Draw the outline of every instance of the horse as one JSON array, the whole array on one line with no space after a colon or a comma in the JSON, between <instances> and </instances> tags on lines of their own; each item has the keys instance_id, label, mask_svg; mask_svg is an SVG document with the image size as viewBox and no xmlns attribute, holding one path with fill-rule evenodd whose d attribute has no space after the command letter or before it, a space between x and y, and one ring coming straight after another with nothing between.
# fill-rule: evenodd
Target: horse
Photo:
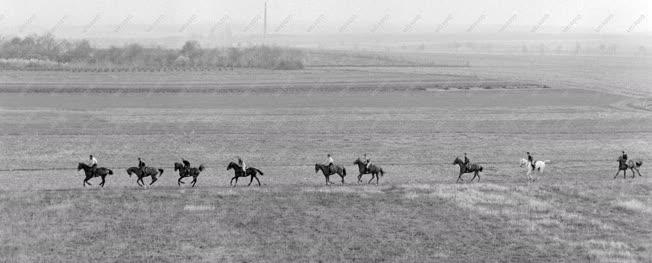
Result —
<instances>
[{"instance_id":1,"label":"horse","mask_svg":"<svg viewBox=\"0 0 652 263\"><path fill-rule=\"evenodd\" d=\"M179 171L179 175L180 177L178 180L178 185L185 184L182 180L183 178L188 177L193 177L192 183L192 187L194 187L197 181L197 178L201 172L206 168L203 164L198 167L192 167L188 169L186 169L184 165L180 163L176 162L174 164L174 171Z\"/></svg>"},{"instance_id":2,"label":"horse","mask_svg":"<svg viewBox=\"0 0 652 263\"><path fill-rule=\"evenodd\" d=\"M130 178L132 174L135 174L138 178L137 182L139 186L143 187L144 183L143 178L146 177L150 176L152 179L150 184L148 185L151 185L156 181L158 180L157 175L163 176L162 175L164 171L164 170L159 168L159 169L152 167L145 167L145 172L143 173L141 168L137 167L131 167L126 170Z\"/></svg>"},{"instance_id":3,"label":"horse","mask_svg":"<svg viewBox=\"0 0 652 263\"><path fill-rule=\"evenodd\" d=\"M260 170L256 168L252 167L247 167L246 172L242 171L242 167L234 162L230 162L227 167L227 171L231 169L235 170L234 171L234 177L230 180L230 185L236 187L237 183L239 177L246 177L250 176L251 178L249 184L246 186L250 186L254 179L257 181L259 186L261 186L261 184L257 176L257 174L264 175L264 173ZM233 184L233 180L235 180L235 184Z\"/></svg>"},{"instance_id":4,"label":"horse","mask_svg":"<svg viewBox=\"0 0 652 263\"><path fill-rule=\"evenodd\" d=\"M78 171L83 169L85 173L85 178L83 182L83 186L86 187L87 184L92 186L92 184L88 182L88 180L94 177L101 177L102 181L99 185L103 187L105 183L105 177L108 175L113 175L113 171L107 168L103 167L97 167L93 173L91 166L88 165L84 163L79 163L77 168L77 172Z\"/></svg>"},{"instance_id":5,"label":"horse","mask_svg":"<svg viewBox=\"0 0 652 263\"><path fill-rule=\"evenodd\" d=\"M330 175L334 174L338 174L341 177L343 186L345 183L344 178L346 175L346 169L338 165L333 164L334 169L332 171L329 166L330 165L326 165L317 163L316 165L315 163L315 173L317 173L321 170L325 177L326 181L326 185L332 184L329 179Z\"/></svg>"},{"instance_id":6,"label":"horse","mask_svg":"<svg viewBox=\"0 0 652 263\"><path fill-rule=\"evenodd\" d=\"M522 167L527 164L527 175L529 180L533 181L535 180L531 175L533 171L533 170L538 170L541 176L542 175L543 175L546 163L550 162L550 160L539 161L535 161L534 168L535 169L533 169L531 164L529 160L522 158L520 161L520 167Z\"/></svg>"},{"instance_id":7,"label":"horse","mask_svg":"<svg viewBox=\"0 0 652 263\"><path fill-rule=\"evenodd\" d=\"M384 176L384 172L382 168L373 164L370 165L368 170L366 167L366 164L362 163L364 162L358 158L353 163L353 164L358 165L359 171L358 179L358 183L361 183L362 181L361 179L364 174L371 174L372 178L368 181L368 185L372 182L375 177L376 179L376 183L378 186L379 176Z\"/></svg>"},{"instance_id":8,"label":"horse","mask_svg":"<svg viewBox=\"0 0 652 263\"><path fill-rule=\"evenodd\" d=\"M638 161L630 160L624 162L620 160L619 161L619 169L614 177L615 180L621 170L622 172L623 170L623 177L625 180L626 176L626 170L629 169L632 171L632 178L635 178L636 173L633 172L635 171L638 173L640 177L642 176L639 170L640 167L642 166L643 162L639 160Z\"/></svg>"},{"instance_id":9,"label":"horse","mask_svg":"<svg viewBox=\"0 0 652 263\"><path fill-rule=\"evenodd\" d=\"M453 165L457 165L461 168L460 169L459 175L457 180L456 183L463 180L461 176L466 173L474 173L474 175L470 182L471 182L477 177L479 183L480 179L479 172L483 172L483 168L481 165L474 163L470 163L468 168L462 160L458 157L457 156L453 163Z\"/></svg>"}]
</instances>

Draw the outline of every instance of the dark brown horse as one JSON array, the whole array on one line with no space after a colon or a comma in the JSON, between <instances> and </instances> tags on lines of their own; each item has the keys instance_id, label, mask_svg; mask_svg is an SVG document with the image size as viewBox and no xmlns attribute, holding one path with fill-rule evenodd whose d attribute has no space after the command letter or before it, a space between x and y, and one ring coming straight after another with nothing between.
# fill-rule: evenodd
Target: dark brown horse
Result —
<instances>
[{"instance_id":1,"label":"dark brown horse","mask_svg":"<svg viewBox=\"0 0 652 263\"><path fill-rule=\"evenodd\" d=\"M333 164L333 169L331 169L328 165L322 164L317 163L316 165L315 163L315 172L317 173L321 170L325 177L326 181L326 185L332 184L332 182L330 182L329 176L333 174L338 174L341 178L342 184L345 184L344 178L346 175L346 169L338 165Z\"/></svg>"},{"instance_id":2,"label":"dark brown horse","mask_svg":"<svg viewBox=\"0 0 652 263\"><path fill-rule=\"evenodd\" d=\"M454 165L458 165L460 168L460 170L458 178L456 182L459 182L464 180L460 177L464 174L467 173L474 173L474 175L470 182L471 182L477 177L479 183L480 179L479 172L483 172L483 168L481 165L474 163L470 163L467 167L462 160L458 157L457 156L453 163Z\"/></svg>"},{"instance_id":3,"label":"dark brown horse","mask_svg":"<svg viewBox=\"0 0 652 263\"><path fill-rule=\"evenodd\" d=\"M203 164L198 167L192 167L188 169L182 164L175 161L174 166L174 171L179 171L179 175L180 177L178 180L178 185L185 184L182 180L183 178L188 177L193 177L192 183L192 187L194 187L197 181L197 178L199 175L205 168Z\"/></svg>"},{"instance_id":4,"label":"dark brown horse","mask_svg":"<svg viewBox=\"0 0 652 263\"><path fill-rule=\"evenodd\" d=\"M635 178L636 172L641 176L639 169L642 166L643 162L639 160L637 161L631 160L627 160L626 162L619 160L619 169L614 177L614 179L617 177L620 171L623 171L623 177L625 180L626 176L626 170L629 169L632 171L632 178Z\"/></svg>"},{"instance_id":5,"label":"dark brown horse","mask_svg":"<svg viewBox=\"0 0 652 263\"><path fill-rule=\"evenodd\" d=\"M144 186L144 183L143 178L146 177L151 177L152 179L150 184L148 185L151 185L156 181L158 180L157 176L163 176L162 175L164 171L163 169L159 169L152 167L145 167L145 171L143 174L143 170L138 167L131 167L127 169L128 176L129 174L130 178L132 174L135 174L138 178L137 182L140 187Z\"/></svg>"},{"instance_id":6,"label":"dark brown horse","mask_svg":"<svg viewBox=\"0 0 652 263\"><path fill-rule=\"evenodd\" d=\"M87 184L89 185L93 185L87 181L94 177L101 177L102 181L99 185L103 187L105 183L105 177L108 175L113 175L113 171L107 168L101 167L97 167L93 172L91 166L88 165L84 163L79 163L77 168L77 172L78 171L83 169L85 173L85 178L83 182L83 184L84 188Z\"/></svg>"},{"instance_id":7,"label":"dark brown horse","mask_svg":"<svg viewBox=\"0 0 652 263\"><path fill-rule=\"evenodd\" d=\"M376 184L378 185L380 176L384 176L384 172L382 168L373 164L369 165L369 169L366 168L366 164L364 164L364 162L359 158L355 160L353 164L358 165L359 171L358 179L358 183L362 183L361 179L364 174L371 174L372 177L368 182L369 185L375 177L376 179Z\"/></svg>"},{"instance_id":8,"label":"dark brown horse","mask_svg":"<svg viewBox=\"0 0 652 263\"><path fill-rule=\"evenodd\" d=\"M227 170L229 170L233 169L234 171L234 177L230 180L230 185L235 186L237 185L238 178L241 177L246 177L250 176L251 178L249 183L248 186L250 186L254 179L257 181L259 186L261 186L261 184L257 176L257 174L264 175L262 171L253 167L249 167L246 169L246 173L241 169L243 168L234 162L230 162L228 166L227 165ZM234 185L233 180L235 180L235 184Z\"/></svg>"}]
</instances>

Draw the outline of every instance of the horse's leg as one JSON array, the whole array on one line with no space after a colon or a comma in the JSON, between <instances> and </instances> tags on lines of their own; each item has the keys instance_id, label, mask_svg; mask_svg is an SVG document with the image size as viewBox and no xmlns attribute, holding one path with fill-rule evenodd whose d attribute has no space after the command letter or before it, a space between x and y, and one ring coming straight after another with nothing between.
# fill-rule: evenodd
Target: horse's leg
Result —
<instances>
[{"instance_id":1,"label":"horse's leg","mask_svg":"<svg viewBox=\"0 0 652 263\"><path fill-rule=\"evenodd\" d=\"M342 184L343 186L345 184L344 177L344 175L343 174L339 174L341 178Z\"/></svg>"},{"instance_id":2,"label":"horse's leg","mask_svg":"<svg viewBox=\"0 0 652 263\"><path fill-rule=\"evenodd\" d=\"M373 180L374 178L375 177L373 173L370 175L372 176L370 180L368 182L369 185Z\"/></svg>"},{"instance_id":3,"label":"horse's leg","mask_svg":"<svg viewBox=\"0 0 652 263\"><path fill-rule=\"evenodd\" d=\"M326 185L329 185L329 178L326 174L325 177Z\"/></svg>"},{"instance_id":4,"label":"horse's leg","mask_svg":"<svg viewBox=\"0 0 652 263\"><path fill-rule=\"evenodd\" d=\"M248 185L246 186L250 186L253 181L254 177L255 176L250 176L250 181Z\"/></svg>"},{"instance_id":5,"label":"horse's leg","mask_svg":"<svg viewBox=\"0 0 652 263\"><path fill-rule=\"evenodd\" d=\"M630 169L632 173L632 178L635 178L635 174L636 175L634 171L634 169L632 166Z\"/></svg>"},{"instance_id":6,"label":"horse's leg","mask_svg":"<svg viewBox=\"0 0 652 263\"><path fill-rule=\"evenodd\" d=\"M151 185L158 180L156 176L154 175L150 176L152 177L152 180L150 184Z\"/></svg>"},{"instance_id":7,"label":"horse's leg","mask_svg":"<svg viewBox=\"0 0 652 263\"><path fill-rule=\"evenodd\" d=\"M197 181L197 176L194 176L193 179L192 183L192 187L194 187Z\"/></svg>"},{"instance_id":8,"label":"horse's leg","mask_svg":"<svg viewBox=\"0 0 652 263\"><path fill-rule=\"evenodd\" d=\"M230 181L230 186L233 186L233 180L237 177L234 176Z\"/></svg>"},{"instance_id":9,"label":"horse's leg","mask_svg":"<svg viewBox=\"0 0 652 263\"><path fill-rule=\"evenodd\" d=\"M105 183L105 175L103 175L102 177L101 175L102 182L100 184L101 187L103 187Z\"/></svg>"},{"instance_id":10,"label":"horse's leg","mask_svg":"<svg viewBox=\"0 0 652 263\"><path fill-rule=\"evenodd\" d=\"M480 182L481 178L478 170L477 172L476 170L476 174L478 178L478 182Z\"/></svg>"},{"instance_id":11,"label":"horse's leg","mask_svg":"<svg viewBox=\"0 0 652 263\"><path fill-rule=\"evenodd\" d=\"M624 177L622 178L626 179L626 172L627 168L626 167L623 171Z\"/></svg>"},{"instance_id":12,"label":"horse's leg","mask_svg":"<svg viewBox=\"0 0 652 263\"><path fill-rule=\"evenodd\" d=\"M86 182L90 179L89 178L87 175L83 182L83 185L85 188L88 183L90 186L90 183Z\"/></svg>"},{"instance_id":13,"label":"horse's leg","mask_svg":"<svg viewBox=\"0 0 652 263\"><path fill-rule=\"evenodd\" d=\"M358 184L362 182L361 180L362 176L362 174L361 172L358 176Z\"/></svg>"},{"instance_id":14,"label":"horse's leg","mask_svg":"<svg viewBox=\"0 0 652 263\"><path fill-rule=\"evenodd\" d=\"M642 176L638 168L634 168L639 175L639 177L643 177Z\"/></svg>"},{"instance_id":15,"label":"horse's leg","mask_svg":"<svg viewBox=\"0 0 652 263\"><path fill-rule=\"evenodd\" d=\"M258 184L260 188L261 184L258 178L256 177L258 176L254 176L254 177L258 183Z\"/></svg>"},{"instance_id":16,"label":"horse's leg","mask_svg":"<svg viewBox=\"0 0 652 263\"><path fill-rule=\"evenodd\" d=\"M461 171L456 182L456 183L460 183L458 182L463 179L461 177L462 175Z\"/></svg>"},{"instance_id":17,"label":"horse's leg","mask_svg":"<svg viewBox=\"0 0 652 263\"><path fill-rule=\"evenodd\" d=\"M180 177L178 180L178 185L181 186L181 184L185 183L183 182L182 181L183 177Z\"/></svg>"},{"instance_id":18,"label":"horse's leg","mask_svg":"<svg viewBox=\"0 0 652 263\"><path fill-rule=\"evenodd\" d=\"M615 180L620 172L620 168L615 175L614 178Z\"/></svg>"}]
</instances>

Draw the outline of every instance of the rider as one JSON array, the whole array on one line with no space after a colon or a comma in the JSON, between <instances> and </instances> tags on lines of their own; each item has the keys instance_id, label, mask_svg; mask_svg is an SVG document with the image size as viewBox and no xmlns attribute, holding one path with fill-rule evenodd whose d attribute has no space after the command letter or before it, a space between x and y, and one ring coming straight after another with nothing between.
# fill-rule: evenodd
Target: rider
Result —
<instances>
[{"instance_id":1,"label":"rider","mask_svg":"<svg viewBox=\"0 0 652 263\"><path fill-rule=\"evenodd\" d=\"M91 170L91 174L95 175L95 172L98 162L96 158L92 155L89 155L89 161L88 165L90 166Z\"/></svg>"},{"instance_id":2,"label":"rider","mask_svg":"<svg viewBox=\"0 0 652 263\"><path fill-rule=\"evenodd\" d=\"M371 162L369 158L367 157L367 153L365 153L363 159L365 160L366 170L369 171L369 169Z\"/></svg>"},{"instance_id":3,"label":"rider","mask_svg":"<svg viewBox=\"0 0 652 263\"><path fill-rule=\"evenodd\" d=\"M535 164L533 158L530 153L531 152L527 152L527 160L529 161L532 168L533 169L535 169Z\"/></svg>"},{"instance_id":4,"label":"rider","mask_svg":"<svg viewBox=\"0 0 652 263\"><path fill-rule=\"evenodd\" d=\"M331 158L331 154L327 154L327 164L329 168L330 171L334 170L333 169L334 161L332 157Z\"/></svg>"},{"instance_id":5,"label":"rider","mask_svg":"<svg viewBox=\"0 0 652 263\"><path fill-rule=\"evenodd\" d=\"M621 165L626 163L628 158L627 153L626 155L625 151L622 151L622 155L618 158L618 160L621 164Z\"/></svg>"},{"instance_id":6,"label":"rider","mask_svg":"<svg viewBox=\"0 0 652 263\"><path fill-rule=\"evenodd\" d=\"M468 165L470 162L467 156L467 153L464 153L464 164L467 169L468 169Z\"/></svg>"},{"instance_id":7,"label":"rider","mask_svg":"<svg viewBox=\"0 0 652 263\"><path fill-rule=\"evenodd\" d=\"M186 174L189 174L190 168L190 162L182 158L182 162L184 165L184 169Z\"/></svg>"},{"instance_id":8,"label":"rider","mask_svg":"<svg viewBox=\"0 0 652 263\"><path fill-rule=\"evenodd\" d=\"M242 170L245 175L246 175L246 165L243 160L239 157L238 158L238 164L240 165Z\"/></svg>"},{"instance_id":9,"label":"rider","mask_svg":"<svg viewBox=\"0 0 652 263\"><path fill-rule=\"evenodd\" d=\"M138 168L141 169L142 174L145 174L145 169L146 165L139 156L138 159Z\"/></svg>"}]
</instances>

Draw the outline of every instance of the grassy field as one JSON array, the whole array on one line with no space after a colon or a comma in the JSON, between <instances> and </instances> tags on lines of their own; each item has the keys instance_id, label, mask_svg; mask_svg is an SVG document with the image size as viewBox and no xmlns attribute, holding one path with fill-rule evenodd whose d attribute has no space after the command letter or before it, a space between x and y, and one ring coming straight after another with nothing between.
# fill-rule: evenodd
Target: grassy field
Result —
<instances>
[{"instance_id":1,"label":"grassy field","mask_svg":"<svg viewBox=\"0 0 652 263\"><path fill-rule=\"evenodd\" d=\"M164 186L142 190L109 187L103 190L86 190L76 189L27 192L1 192L2 206L2 260L33 261L170 261L404 261L417 262L438 260L453 261L621 261L648 261L650 257L650 180L610 181L595 183L563 184L549 182L529 185L477 184L401 184L376 186L275 186L255 188L201 187L193 189Z\"/></svg>"},{"instance_id":2,"label":"grassy field","mask_svg":"<svg viewBox=\"0 0 652 263\"><path fill-rule=\"evenodd\" d=\"M206 73L58 73L11 72L2 76L0 106L0 261L295 261L562 261L643 262L652 260L651 182L647 167L652 156L652 117L645 97L633 98L601 92L605 89L558 85L593 77L574 72L572 80L539 81L522 74L520 79L492 77L449 69L322 69L287 72L261 71L231 71L213 75ZM73 169L91 153L98 157L101 165L115 170L103 189L97 188L98 179L91 180L93 187L82 188L82 177ZM233 171L226 171L226 164L241 155L249 165L263 170L262 187L246 187L246 178L235 189L227 186ZM356 185L357 170L351 163L365 152L388 172L378 186ZM139 188L123 169L136 165L139 155L150 165L166 169L161 179L148 189ZM464 152L486 167L480 183L455 184L457 168L450 163ZM347 166L346 185L324 186L324 177L314 173L314 163L324 162L326 153L332 153L337 163ZM183 158L208 167L200 176L196 188L178 187L171 163ZM624 148L631 158L644 160L643 177L613 180L618 155ZM528 184L523 169L517 166L528 150L538 159L551 159L545 174Z\"/></svg>"}]
</instances>

